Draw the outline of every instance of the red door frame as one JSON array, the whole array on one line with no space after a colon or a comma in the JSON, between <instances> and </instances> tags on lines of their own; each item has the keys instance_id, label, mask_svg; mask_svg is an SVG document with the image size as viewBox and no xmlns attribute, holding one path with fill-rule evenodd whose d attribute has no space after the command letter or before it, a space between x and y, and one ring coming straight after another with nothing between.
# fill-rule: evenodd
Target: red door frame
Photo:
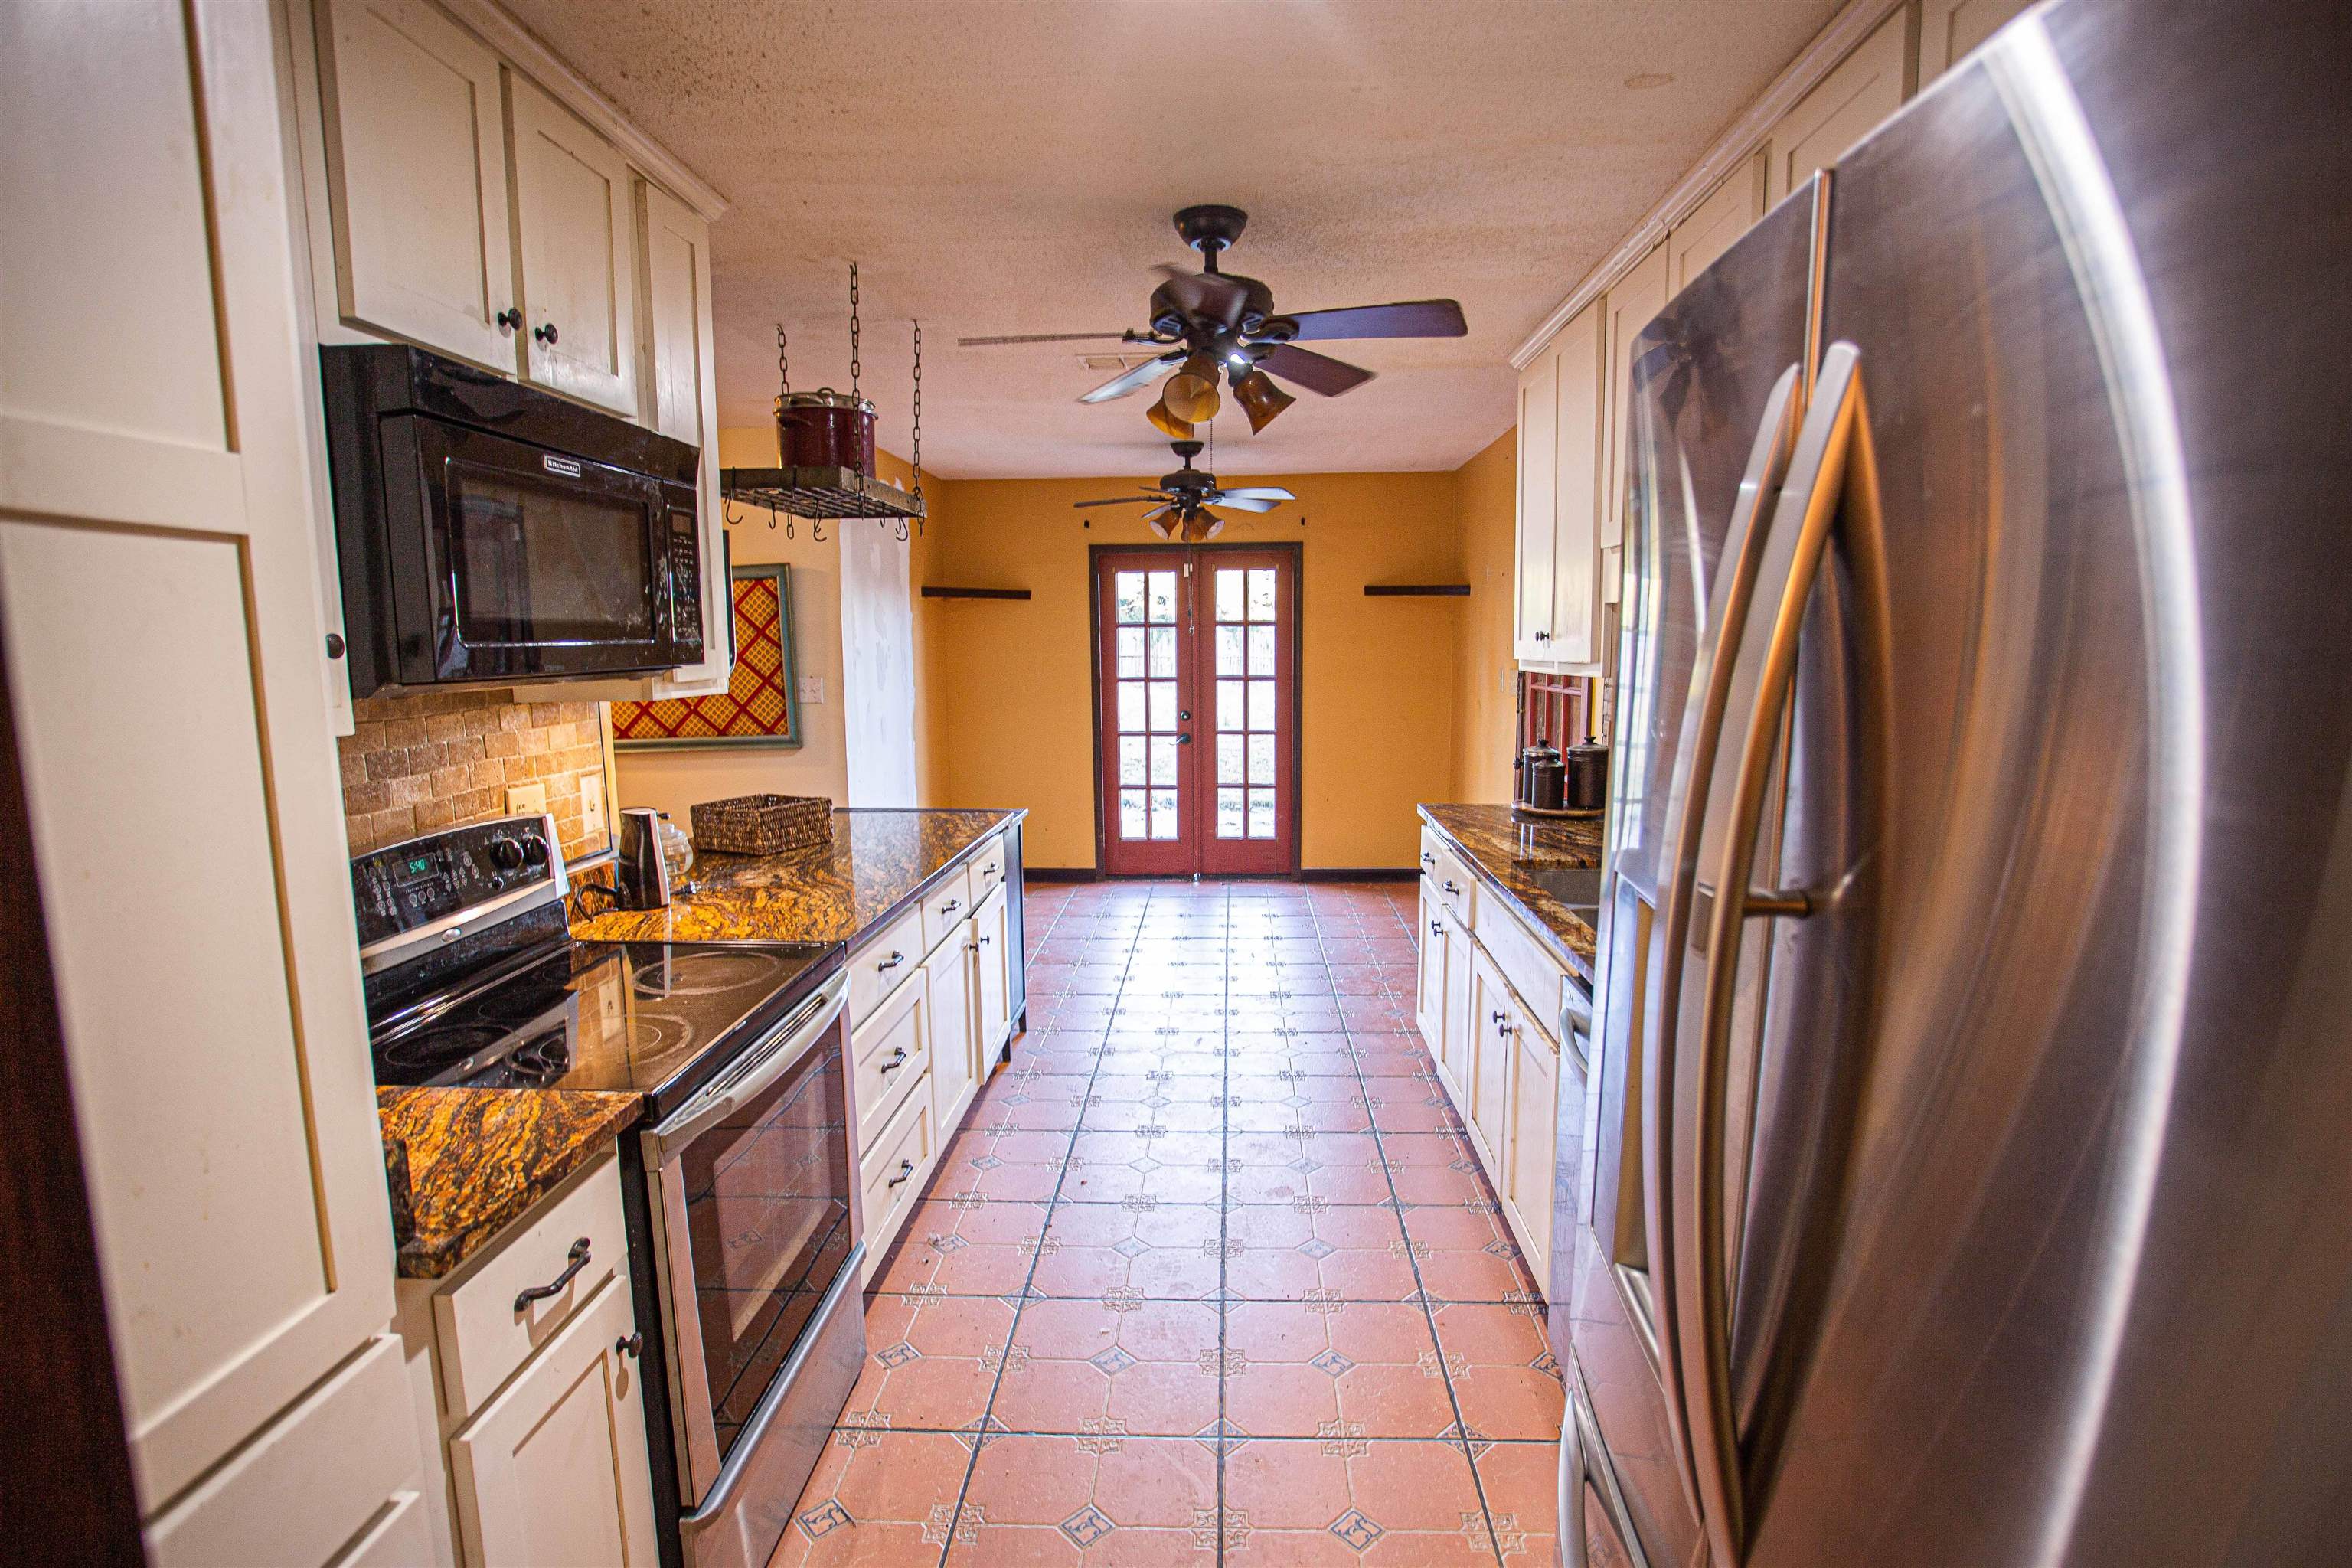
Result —
<instances>
[{"instance_id":1,"label":"red door frame","mask_svg":"<svg viewBox=\"0 0 2352 1568\"><path fill-rule=\"evenodd\" d=\"M1301 774L1303 545L1290 542L1193 545L1096 545L1089 548L1097 864L1103 876L1297 875L1299 868ZM1116 680L1115 620L1106 612L1116 570L1168 569L1180 571L1177 671L1180 731L1192 738L1178 747L1178 785L1184 823L1176 841L1118 839L1113 830L1118 794L1115 716L1108 709ZM1217 839L1214 835L1215 648L1213 607L1208 602L1208 568L1213 565L1276 569L1277 731L1286 735L1276 752L1276 832L1272 839Z\"/></svg>"}]
</instances>

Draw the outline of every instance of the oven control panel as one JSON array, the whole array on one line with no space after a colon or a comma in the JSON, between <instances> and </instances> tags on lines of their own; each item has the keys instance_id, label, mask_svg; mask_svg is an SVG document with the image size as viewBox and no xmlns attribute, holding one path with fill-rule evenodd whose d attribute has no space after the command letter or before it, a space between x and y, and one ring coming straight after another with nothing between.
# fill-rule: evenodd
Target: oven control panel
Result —
<instances>
[{"instance_id":1,"label":"oven control panel","mask_svg":"<svg viewBox=\"0 0 2352 1568\"><path fill-rule=\"evenodd\" d=\"M353 898L362 952L409 932L457 919L480 906L504 902L519 892L562 882L560 850L551 816L522 816L466 825L370 851L351 861Z\"/></svg>"}]
</instances>

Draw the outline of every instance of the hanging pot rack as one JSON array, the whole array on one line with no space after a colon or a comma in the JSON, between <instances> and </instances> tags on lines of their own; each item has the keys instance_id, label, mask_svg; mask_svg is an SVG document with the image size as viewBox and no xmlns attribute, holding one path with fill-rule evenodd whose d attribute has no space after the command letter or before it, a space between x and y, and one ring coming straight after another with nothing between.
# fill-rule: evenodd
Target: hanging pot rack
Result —
<instances>
[{"instance_id":1,"label":"hanging pot rack","mask_svg":"<svg viewBox=\"0 0 2352 1568\"><path fill-rule=\"evenodd\" d=\"M772 523L780 514L813 520L869 519L898 523L903 539L908 521L919 523L927 514L920 466L921 371L921 328L914 323L913 489L909 493L874 476L845 467L727 468L720 471L720 491L725 501L766 509ZM857 267L852 262L850 277L853 398L861 371ZM789 366L784 329L781 321L777 325L780 384L789 394Z\"/></svg>"}]
</instances>

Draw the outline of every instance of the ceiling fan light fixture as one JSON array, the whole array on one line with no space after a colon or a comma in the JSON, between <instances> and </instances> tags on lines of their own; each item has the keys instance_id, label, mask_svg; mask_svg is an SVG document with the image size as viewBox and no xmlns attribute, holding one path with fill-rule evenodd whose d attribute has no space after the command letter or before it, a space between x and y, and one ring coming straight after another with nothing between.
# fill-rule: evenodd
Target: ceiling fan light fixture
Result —
<instances>
[{"instance_id":1,"label":"ceiling fan light fixture","mask_svg":"<svg viewBox=\"0 0 2352 1568\"><path fill-rule=\"evenodd\" d=\"M1204 350L1188 357L1179 370L1167 380L1161 402L1171 416L1187 424L1199 424L1213 418L1221 407L1216 384L1220 367L1215 355Z\"/></svg>"},{"instance_id":2,"label":"ceiling fan light fixture","mask_svg":"<svg viewBox=\"0 0 2352 1568\"><path fill-rule=\"evenodd\" d=\"M1263 371L1253 368L1244 374L1234 378L1234 395L1247 416L1253 434L1260 433L1277 416L1297 400L1284 391Z\"/></svg>"},{"instance_id":3,"label":"ceiling fan light fixture","mask_svg":"<svg viewBox=\"0 0 2352 1568\"><path fill-rule=\"evenodd\" d=\"M1174 440L1189 440L1194 438L1194 428L1191 422L1178 417L1170 409L1167 395L1164 392L1161 398L1147 411L1147 417L1153 426Z\"/></svg>"}]
</instances>

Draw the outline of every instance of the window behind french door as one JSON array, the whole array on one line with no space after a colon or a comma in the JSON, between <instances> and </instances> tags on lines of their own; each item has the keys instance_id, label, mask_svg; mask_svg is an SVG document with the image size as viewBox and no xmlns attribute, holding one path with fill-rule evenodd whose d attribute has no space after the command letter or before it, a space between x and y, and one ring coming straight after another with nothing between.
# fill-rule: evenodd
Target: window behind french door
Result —
<instances>
[{"instance_id":1,"label":"window behind french door","mask_svg":"<svg viewBox=\"0 0 2352 1568\"><path fill-rule=\"evenodd\" d=\"M1096 550L1098 794L1103 868L1111 876L1287 872L1297 865L1297 549L1235 545Z\"/></svg>"}]
</instances>

